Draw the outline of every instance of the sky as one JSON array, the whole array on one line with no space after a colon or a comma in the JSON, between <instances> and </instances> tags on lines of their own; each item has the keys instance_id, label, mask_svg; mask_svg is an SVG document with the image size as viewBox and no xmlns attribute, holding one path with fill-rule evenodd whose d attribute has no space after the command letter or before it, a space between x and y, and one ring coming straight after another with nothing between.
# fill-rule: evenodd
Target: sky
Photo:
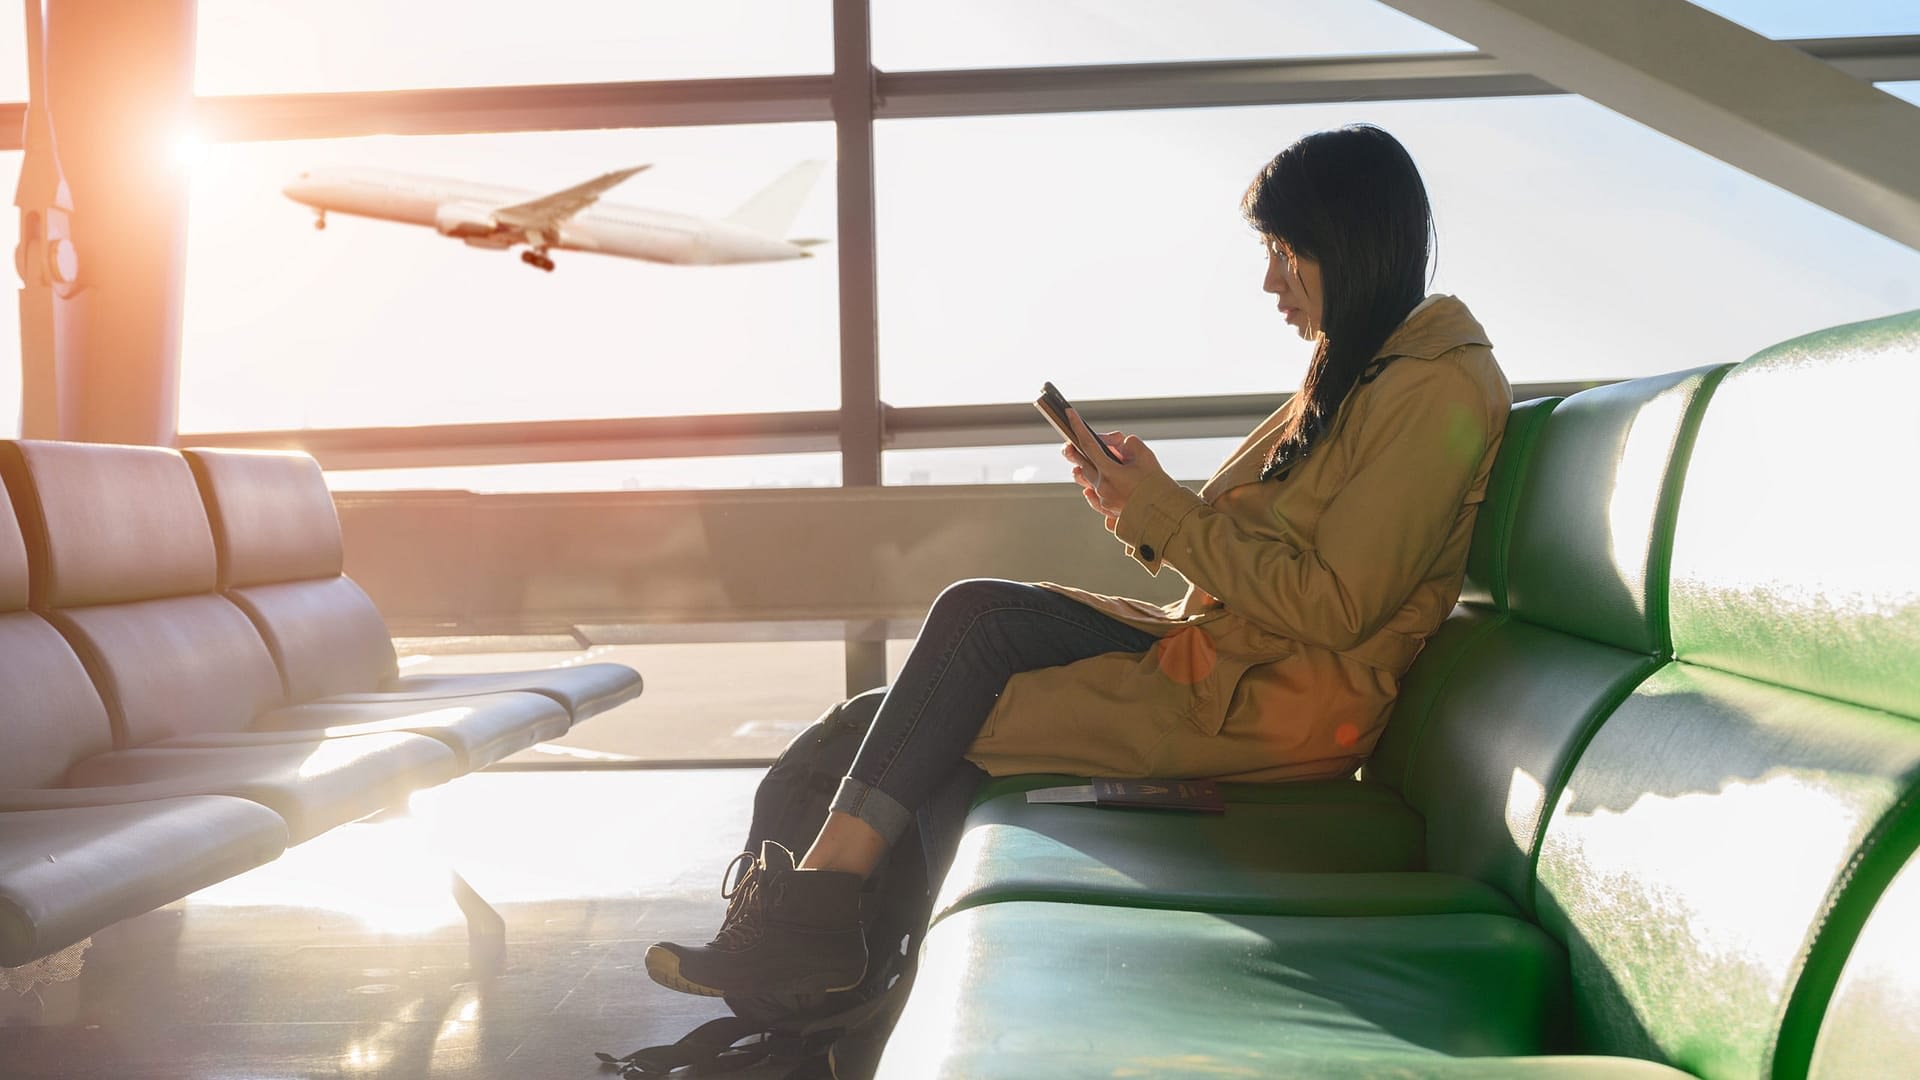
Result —
<instances>
[{"instance_id":1,"label":"sky","mask_svg":"<svg viewBox=\"0 0 1920 1080\"><path fill-rule=\"evenodd\" d=\"M1076 399L1286 391L1297 385L1307 355L1260 291L1261 251L1236 210L1241 189L1265 160L1299 134L1356 120L1378 123L1405 141L1428 181L1441 241L1434 290L1460 295L1481 319L1514 381L1624 377L1734 360L1807 330L1920 307L1920 254L1580 98L1554 98L886 121L876 127L882 398L895 405L1027 401L1045 378ZM677 268L562 252L552 276L416 228L334 217L324 233L277 189L297 171L325 165L370 165L550 191L627 164L653 163L607 201L722 216L797 160L834 157L831 124L266 142L189 148L177 164L192 177L182 381L181 430L394 424L836 408L838 403L835 246L810 261L750 267ZM503 1L393 4L382 0L200 0L198 90L212 94L806 73L829 67L828 3L721 0L700 5L550 0L540 20L517 20ZM920 3L875 0L874 59L885 70L1460 49L1466 45L1369 0L1258 0ZM831 454L754 459L503 467L460 474L475 486L667 487L837 483ZM1920 31L1911 3L1804 4L1723 0L1705 5L1775 37ZM1053 480L1050 447L888 453L888 482ZM1161 448L1182 478L1204 478L1231 440L1194 440ZM794 226L795 236L834 236L833 185L823 180ZM19 97L19 29L0 19L0 100ZM398 470L335 479L364 487L445 481L446 473ZM0 433L14 420L18 388L0 379ZM11 190L19 155L0 153L0 184ZM14 340L12 305L0 305L0 341Z\"/></svg>"}]
</instances>

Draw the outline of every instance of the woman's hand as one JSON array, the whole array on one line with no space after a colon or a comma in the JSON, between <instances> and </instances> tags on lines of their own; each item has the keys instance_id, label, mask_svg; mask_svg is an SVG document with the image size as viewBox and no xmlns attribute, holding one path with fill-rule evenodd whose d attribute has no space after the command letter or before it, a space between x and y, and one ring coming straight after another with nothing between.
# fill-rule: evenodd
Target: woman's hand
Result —
<instances>
[{"instance_id":1,"label":"woman's hand","mask_svg":"<svg viewBox=\"0 0 1920 1080\"><path fill-rule=\"evenodd\" d=\"M1068 409L1069 421L1086 434L1110 447L1121 460L1117 463L1103 457L1099 462L1091 462L1071 443L1062 448L1062 455L1073 464L1073 475L1090 505L1105 516L1109 532L1116 527L1118 518L1141 482L1153 473L1164 473L1152 451L1136 436L1115 431L1097 435L1090 430L1075 409Z\"/></svg>"}]
</instances>

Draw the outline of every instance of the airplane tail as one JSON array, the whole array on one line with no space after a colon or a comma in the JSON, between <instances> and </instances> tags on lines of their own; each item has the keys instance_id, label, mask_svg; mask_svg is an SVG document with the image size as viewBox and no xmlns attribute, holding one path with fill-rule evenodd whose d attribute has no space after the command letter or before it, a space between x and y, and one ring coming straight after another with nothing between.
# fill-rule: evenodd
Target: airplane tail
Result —
<instances>
[{"instance_id":1,"label":"airplane tail","mask_svg":"<svg viewBox=\"0 0 1920 1080\"><path fill-rule=\"evenodd\" d=\"M728 221L771 237L782 238L794 221L825 165L823 161L813 160L799 164L752 197L729 217Z\"/></svg>"}]
</instances>

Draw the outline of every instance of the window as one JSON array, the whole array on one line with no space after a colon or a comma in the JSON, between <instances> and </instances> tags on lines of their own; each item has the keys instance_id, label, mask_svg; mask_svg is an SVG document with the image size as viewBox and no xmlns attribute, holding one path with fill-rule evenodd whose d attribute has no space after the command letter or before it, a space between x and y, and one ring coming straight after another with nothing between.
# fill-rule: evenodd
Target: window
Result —
<instances>
[{"instance_id":1,"label":"window","mask_svg":"<svg viewBox=\"0 0 1920 1080\"><path fill-rule=\"evenodd\" d=\"M23 10L19 5L9 5L8 15L0 20L0 102L24 102L28 96L28 81L26 40Z\"/></svg>"},{"instance_id":2,"label":"window","mask_svg":"<svg viewBox=\"0 0 1920 1080\"><path fill-rule=\"evenodd\" d=\"M1246 184L1273 152L1303 133L1362 119L1380 124L1406 142L1428 182L1440 234L1434 290L1462 296L1486 326L1507 374L1516 382L1624 378L1743 358L1762 347L1819 328L1920 307L1920 253L1582 99L1544 98L891 121L877 131L881 384L884 399L897 406L1027 401L1044 378L1075 399L1288 391L1298 385L1308 355L1261 291L1264 257L1236 206Z\"/></svg>"},{"instance_id":3,"label":"window","mask_svg":"<svg viewBox=\"0 0 1920 1080\"><path fill-rule=\"evenodd\" d=\"M16 188L23 155L17 151L0 153L0 192L5 192L7 205L0 212L0 255L5 258L5 269L0 278L13 286L5 291L12 294L11 302L0 301L0 438L16 438L21 432L22 370L22 343L19 320L18 288L20 281L14 262L19 233L19 212L10 204Z\"/></svg>"},{"instance_id":4,"label":"window","mask_svg":"<svg viewBox=\"0 0 1920 1080\"><path fill-rule=\"evenodd\" d=\"M1374 0L1195 0L1174 5L1158 0L1028 3L1021 0L971 0L967 3L931 5L915 0L873 0L873 56L882 70L1041 66L1468 50L1472 47Z\"/></svg>"},{"instance_id":5,"label":"window","mask_svg":"<svg viewBox=\"0 0 1920 1080\"><path fill-rule=\"evenodd\" d=\"M937 449L893 450L883 453L883 483L890 485L999 484L1016 483L1072 483L1071 470L1059 453L1059 443L1039 445ZM1240 442L1240 438L1204 438L1196 439L1147 439L1161 465L1175 478L1196 488L1213 474ZM1097 430L1111 430L1096 416L1089 418Z\"/></svg>"},{"instance_id":6,"label":"window","mask_svg":"<svg viewBox=\"0 0 1920 1080\"><path fill-rule=\"evenodd\" d=\"M1764 35L1775 38L1797 38L1827 36L1860 36L1920 33L1920 8L1904 0L1823 0L1817 4L1799 0L1692 0L1695 4Z\"/></svg>"},{"instance_id":7,"label":"window","mask_svg":"<svg viewBox=\"0 0 1920 1080\"><path fill-rule=\"evenodd\" d=\"M534 5L495 0L393 2L389 0L200 0L196 87L201 94L252 94L597 82L822 73L832 68L831 11L828 0L706 0L691 4L554 0Z\"/></svg>"},{"instance_id":8,"label":"window","mask_svg":"<svg viewBox=\"0 0 1920 1080\"><path fill-rule=\"evenodd\" d=\"M839 486L841 457L835 453L819 453L589 462L551 462L489 466L426 467L327 471L327 483L335 491L462 490L478 493L818 487Z\"/></svg>"},{"instance_id":9,"label":"window","mask_svg":"<svg viewBox=\"0 0 1920 1080\"><path fill-rule=\"evenodd\" d=\"M346 427L838 408L837 269L831 244L815 249L821 257L734 266L676 266L556 249L551 275L522 264L513 252L471 247L428 228L331 213L326 231L312 229L313 211L284 197L280 189L303 171L340 166L370 167L522 189L527 198L557 191L622 166L653 164L606 195L596 211L638 207L723 218L803 161L832 159L831 125L799 124L648 130L356 139L222 145L209 148L194 170L184 305L180 426L184 432ZM831 239L835 220L831 168L815 181L786 236Z\"/></svg>"}]
</instances>

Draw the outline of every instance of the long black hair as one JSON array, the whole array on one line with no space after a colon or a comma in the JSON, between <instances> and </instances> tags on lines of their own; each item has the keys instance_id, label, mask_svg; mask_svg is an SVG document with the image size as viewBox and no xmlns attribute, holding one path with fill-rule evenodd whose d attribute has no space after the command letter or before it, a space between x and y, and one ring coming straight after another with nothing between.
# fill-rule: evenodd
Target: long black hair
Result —
<instances>
[{"instance_id":1,"label":"long black hair","mask_svg":"<svg viewBox=\"0 0 1920 1080\"><path fill-rule=\"evenodd\" d=\"M1379 373L1368 370L1377 351L1423 297L1433 234L1430 205L1417 168L1404 146L1380 128L1363 124L1309 134L1281 151L1262 169L1242 198L1242 213L1262 237L1296 256L1318 261L1323 285L1321 336L1299 394L1300 404L1284 424L1262 471L1262 479L1281 478L1325 437L1343 402L1358 383Z\"/></svg>"}]
</instances>

